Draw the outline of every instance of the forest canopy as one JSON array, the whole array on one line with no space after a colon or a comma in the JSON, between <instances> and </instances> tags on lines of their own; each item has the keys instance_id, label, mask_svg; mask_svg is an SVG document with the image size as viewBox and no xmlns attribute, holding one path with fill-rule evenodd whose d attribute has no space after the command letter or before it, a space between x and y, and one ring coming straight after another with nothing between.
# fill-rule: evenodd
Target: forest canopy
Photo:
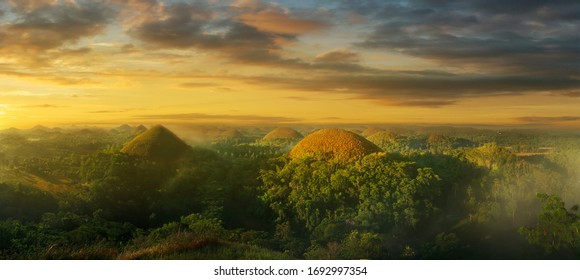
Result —
<instances>
[{"instance_id":1,"label":"forest canopy","mask_svg":"<svg viewBox=\"0 0 580 280\"><path fill-rule=\"evenodd\" d=\"M502 131L427 128L420 130L390 128L358 129L369 137L336 128L313 131L302 128L226 128L204 141L192 141L162 126L149 128L124 126L114 128L4 130L0 135L0 259L367 259L576 259L580 257L580 140L575 132Z\"/></svg>"}]
</instances>

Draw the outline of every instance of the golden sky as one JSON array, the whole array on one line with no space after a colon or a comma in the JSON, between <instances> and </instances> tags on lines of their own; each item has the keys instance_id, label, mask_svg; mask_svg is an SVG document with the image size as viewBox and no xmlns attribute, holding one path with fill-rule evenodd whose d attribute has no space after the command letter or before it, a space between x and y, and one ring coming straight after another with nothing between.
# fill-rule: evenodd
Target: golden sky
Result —
<instances>
[{"instance_id":1,"label":"golden sky","mask_svg":"<svg viewBox=\"0 0 580 280\"><path fill-rule=\"evenodd\" d=\"M79 124L102 125L129 123L231 123L254 124L351 123L477 124L580 128L580 8L576 1L513 1L485 0L464 1L450 0L352 1L340 0L312 1L204 0L200 1L120 0L0 0L0 129L11 127L31 127L37 124L56 126Z\"/></svg>"}]
</instances>

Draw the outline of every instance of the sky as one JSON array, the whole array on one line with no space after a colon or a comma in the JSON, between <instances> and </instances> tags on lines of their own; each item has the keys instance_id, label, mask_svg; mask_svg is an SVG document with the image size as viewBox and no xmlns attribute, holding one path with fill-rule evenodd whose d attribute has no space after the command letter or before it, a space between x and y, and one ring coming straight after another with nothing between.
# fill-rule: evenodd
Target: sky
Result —
<instances>
[{"instance_id":1,"label":"sky","mask_svg":"<svg viewBox=\"0 0 580 280\"><path fill-rule=\"evenodd\" d=\"M566 0L401 0L397 1L333 0L304 1L216 0L185 1L159 0L0 0L0 129L12 127L25 128L40 124L51 126L77 125L213 123L286 125L299 124L354 124L377 123L517 126L580 129L580 3Z\"/></svg>"}]
</instances>

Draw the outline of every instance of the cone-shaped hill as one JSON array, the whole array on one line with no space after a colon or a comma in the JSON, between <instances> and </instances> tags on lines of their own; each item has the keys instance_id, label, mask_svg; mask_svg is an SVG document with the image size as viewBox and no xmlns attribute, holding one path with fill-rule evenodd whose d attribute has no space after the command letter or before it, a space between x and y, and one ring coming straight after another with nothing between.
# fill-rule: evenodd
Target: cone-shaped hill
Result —
<instances>
[{"instance_id":1,"label":"cone-shaped hill","mask_svg":"<svg viewBox=\"0 0 580 280\"><path fill-rule=\"evenodd\" d=\"M341 129L322 129L309 135L301 141L290 151L289 156L292 158L298 158L310 156L320 159L334 159L343 162L359 159L369 154L382 151L381 149L361 136L354 133Z\"/></svg>"},{"instance_id":2,"label":"cone-shaped hill","mask_svg":"<svg viewBox=\"0 0 580 280\"><path fill-rule=\"evenodd\" d=\"M141 133L147 130L147 129L144 125L140 125L138 126L133 129L133 133Z\"/></svg>"},{"instance_id":3,"label":"cone-shaped hill","mask_svg":"<svg viewBox=\"0 0 580 280\"><path fill-rule=\"evenodd\" d=\"M165 162L177 160L189 151L190 147L182 140L172 132L159 124L138 135L124 146L121 150L122 153L133 155L146 159L156 161L161 161Z\"/></svg>"},{"instance_id":4,"label":"cone-shaped hill","mask_svg":"<svg viewBox=\"0 0 580 280\"><path fill-rule=\"evenodd\" d=\"M303 135L291 128L285 127L281 127L273 130L263 137L262 140L266 141L287 140L297 140L303 138Z\"/></svg>"}]
</instances>

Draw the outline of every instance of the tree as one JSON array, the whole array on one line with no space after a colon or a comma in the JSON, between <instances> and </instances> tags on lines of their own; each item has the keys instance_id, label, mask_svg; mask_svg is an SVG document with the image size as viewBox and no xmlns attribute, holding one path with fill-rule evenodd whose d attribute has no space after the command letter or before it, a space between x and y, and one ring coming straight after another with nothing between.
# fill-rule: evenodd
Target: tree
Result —
<instances>
[{"instance_id":1,"label":"tree","mask_svg":"<svg viewBox=\"0 0 580 280\"><path fill-rule=\"evenodd\" d=\"M521 234L524 234L530 243L538 245L544 248L547 254L552 254L559 251L570 250L574 251L578 257L580 252L580 213L577 206L572 207L569 212L565 207L564 202L557 196L541 193L537 195L542 204L542 211L538 217L538 222L535 227L523 227L519 230Z\"/></svg>"}]
</instances>

